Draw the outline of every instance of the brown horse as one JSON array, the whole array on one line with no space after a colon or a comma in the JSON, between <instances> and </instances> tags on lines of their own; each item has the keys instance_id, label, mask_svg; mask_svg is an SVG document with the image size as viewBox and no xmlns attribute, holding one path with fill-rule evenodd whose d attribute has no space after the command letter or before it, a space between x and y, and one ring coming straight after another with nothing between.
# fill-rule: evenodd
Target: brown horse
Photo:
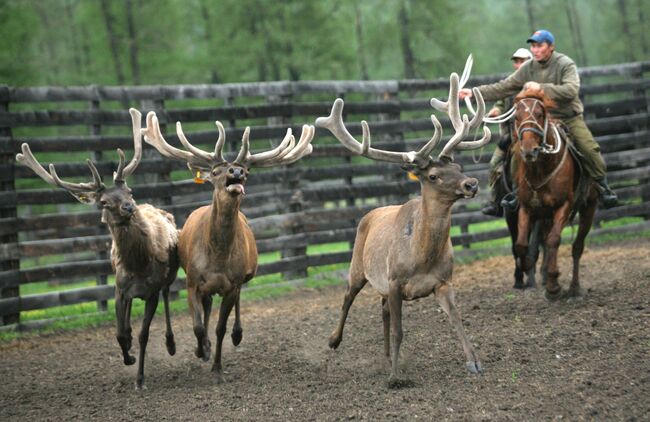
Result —
<instances>
[{"instance_id":1,"label":"brown horse","mask_svg":"<svg viewBox=\"0 0 650 422\"><path fill-rule=\"evenodd\" d=\"M519 204L516 241L514 246L517 266L521 271L528 272L535 264L528 253L530 232L535 223L539 222L544 250L544 254L541 271L545 281L546 297L550 300L560 298L562 288L558 282L559 272L557 258L562 230L576 212L579 213L579 228L572 246L573 272L571 284L567 293L568 297L580 296L579 271L579 262L584 249L584 241L591 227L597 204L598 193L594 183L589 179L583 193L578 194L580 179L580 165L569 150L569 142L560 122L550 117L549 110L556 105L544 95L543 89L524 88L517 96L515 102L515 124L513 148L513 158L515 162L515 182L518 188L517 193Z\"/></svg>"}]
</instances>

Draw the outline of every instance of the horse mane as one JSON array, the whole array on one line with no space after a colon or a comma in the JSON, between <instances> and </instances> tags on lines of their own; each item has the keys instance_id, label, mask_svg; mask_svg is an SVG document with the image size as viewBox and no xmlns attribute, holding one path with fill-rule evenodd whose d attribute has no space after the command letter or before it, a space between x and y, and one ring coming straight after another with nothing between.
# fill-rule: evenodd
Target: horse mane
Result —
<instances>
[{"instance_id":1,"label":"horse mane","mask_svg":"<svg viewBox=\"0 0 650 422\"><path fill-rule=\"evenodd\" d=\"M520 100L524 98L534 98L538 99L543 102L544 106L548 109L552 109L557 108L556 102L545 95L543 88L524 87L520 92L515 98L515 102Z\"/></svg>"}]
</instances>

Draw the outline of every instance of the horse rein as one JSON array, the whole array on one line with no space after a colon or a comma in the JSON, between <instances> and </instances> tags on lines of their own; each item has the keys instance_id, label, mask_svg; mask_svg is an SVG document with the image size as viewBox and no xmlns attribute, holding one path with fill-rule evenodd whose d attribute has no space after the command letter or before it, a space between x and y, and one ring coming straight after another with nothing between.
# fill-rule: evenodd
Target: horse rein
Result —
<instances>
[{"instance_id":1,"label":"horse rein","mask_svg":"<svg viewBox=\"0 0 650 422\"><path fill-rule=\"evenodd\" d=\"M528 115L518 126L515 120L515 131L517 134L518 139L521 139L522 134L526 132L532 132L541 137L542 139L540 146L542 154L555 154L559 152L561 148L561 138L555 124L550 125L557 141L555 147L546 143L549 121L546 110L542 101L536 98L522 98L519 102L523 104ZM534 117L533 113L538 105L540 106L544 115L544 126L540 125L538 121ZM534 125L531 127L521 127L525 125Z\"/></svg>"}]
</instances>

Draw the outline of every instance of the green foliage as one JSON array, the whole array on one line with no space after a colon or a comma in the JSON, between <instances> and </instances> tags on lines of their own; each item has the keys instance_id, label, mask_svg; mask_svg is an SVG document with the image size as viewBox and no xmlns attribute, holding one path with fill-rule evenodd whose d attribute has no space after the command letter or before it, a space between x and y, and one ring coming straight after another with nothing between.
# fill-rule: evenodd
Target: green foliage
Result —
<instances>
[{"instance_id":1,"label":"green foliage","mask_svg":"<svg viewBox=\"0 0 650 422\"><path fill-rule=\"evenodd\" d=\"M266 0L174 0L134 1L131 16L133 33L129 31L127 2L119 0L4 0L0 5L0 34L3 44L0 54L0 82L14 86L37 85L101 85L128 84L183 84L290 80L361 79L361 63L365 61L369 79L399 79L405 76L405 48L412 51L415 76L421 78L444 77L451 70L460 70L468 53L474 52L476 73L510 72L509 54L523 45L531 30L525 2L514 0L482 0L471 2L444 0L359 0L344 2L338 0L273 2ZM530 3L534 25L550 29L556 36L558 49L577 59L583 57L589 65L647 59L648 42L643 19L650 15L650 2L589 1L578 0L573 4L578 16L571 16L567 1L542 0Z\"/></svg>"}]
</instances>

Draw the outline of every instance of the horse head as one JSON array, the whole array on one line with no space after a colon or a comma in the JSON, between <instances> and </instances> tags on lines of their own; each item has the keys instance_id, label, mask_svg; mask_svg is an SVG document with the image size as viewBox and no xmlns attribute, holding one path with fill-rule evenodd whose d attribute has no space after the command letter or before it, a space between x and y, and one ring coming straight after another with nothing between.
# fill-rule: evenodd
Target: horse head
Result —
<instances>
[{"instance_id":1,"label":"horse head","mask_svg":"<svg viewBox=\"0 0 650 422\"><path fill-rule=\"evenodd\" d=\"M555 130L555 125L549 125L550 116L549 110L556 107L555 102L546 96L542 88L526 87L515 97L515 110L514 114L515 122L515 139L519 141L519 148L522 159L526 162L535 162L540 153L549 154L553 154L558 152L560 148L560 143L556 141L554 146L547 143L548 138L548 131L551 127ZM554 136L553 139L560 139Z\"/></svg>"}]
</instances>

